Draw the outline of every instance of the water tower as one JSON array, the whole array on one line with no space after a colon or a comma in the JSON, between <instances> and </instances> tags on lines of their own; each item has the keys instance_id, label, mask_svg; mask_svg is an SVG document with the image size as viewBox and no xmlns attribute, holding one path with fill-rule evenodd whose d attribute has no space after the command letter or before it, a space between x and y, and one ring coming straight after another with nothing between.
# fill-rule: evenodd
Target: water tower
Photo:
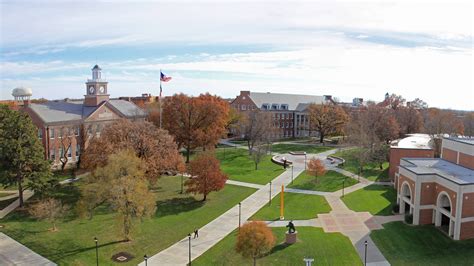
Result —
<instances>
[{"instance_id":1,"label":"water tower","mask_svg":"<svg viewBox=\"0 0 474 266\"><path fill-rule=\"evenodd\" d=\"M28 104L32 95L32 90L31 88L19 87L14 89L13 88L12 95L15 100L19 105L24 104Z\"/></svg>"}]
</instances>

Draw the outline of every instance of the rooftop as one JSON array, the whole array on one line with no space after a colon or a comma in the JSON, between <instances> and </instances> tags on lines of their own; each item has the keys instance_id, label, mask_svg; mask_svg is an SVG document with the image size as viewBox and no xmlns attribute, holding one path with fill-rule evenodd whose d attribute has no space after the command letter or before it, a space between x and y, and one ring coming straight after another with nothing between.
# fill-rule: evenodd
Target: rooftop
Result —
<instances>
[{"instance_id":1,"label":"rooftop","mask_svg":"<svg viewBox=\"0 0 474 266\"><path fill-rule=\"evenodd\" d=\"M250 92L250 97L259 109L264 104L288 104L288 110L296 110L299 104L306 104L313 103L320 104L325 103L324 96L306 95L287 94L273 93L268 92L266 93L254 92Z\"/></svg>"},{"instance_id":2,"label":"rooftop","mask_svg":"<svg viewBox=\"0 0 474 266\"><path fill-rule=\"evenodd\" d=\"M423 175L428 174L432 174L440 176L444 178L452 181L459 184L474 184L474 170L469 169L442 159L440 158L403 158L402 160L409 163L409 165L402 165L400 166L417 174Z\"/></svg>"},{"instance_id":3,"label":"rooftop","mask_svg":"<svg viewBox=\"0 0 474 266\"><path fill-rule=\"evenodd\" d=\"M430 145L431 139L431 137L427 134L409 134L408 137L398 140L398 142L394 142L391 147L395 148L412 149L432 149Z\"/></svg>"},{"instance_id":4,"label":"rooftop","mask_svg":"<svg viewBox=\"0 0 474 266\"><path fill-rule=\"evenodd\" d=\"M465 138L458 138L460 137L456 138L452 137L453 138L447 138L447 139L463 143L465 144L474 145L474 138L467 137Z\"/></svg>"}]
</instances>

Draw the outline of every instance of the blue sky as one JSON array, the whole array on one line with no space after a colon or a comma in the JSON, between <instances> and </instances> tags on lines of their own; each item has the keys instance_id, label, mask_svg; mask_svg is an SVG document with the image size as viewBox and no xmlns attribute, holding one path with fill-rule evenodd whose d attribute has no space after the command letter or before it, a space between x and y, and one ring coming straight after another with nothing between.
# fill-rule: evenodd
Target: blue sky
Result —
<instances>
[{"instance_id":1,"label":"blue sky","mask_svg":"<svg viewBox=\"0 0 474 266\"><path fill-rule=\"evenodd\" d=\"M1 1L0 8L1 86L1 99L11 99L11 89L25 85L33 89L34 97L57 98L80 98L85 92L85 82L93 65L99 63L109 83L109 91L113 97L139 95L143 93L158 94L159 68L174 78L163 87L165 96L180 92L193 95L208 92L225 97L235 97L242 90L331 95L344 100L360 97L380 101L386 92L401 94L409 100L419 97L431 106L474 110L473 5L471 1L337 1L173 1L40 1Z\"/></svg>"}]
</instances>

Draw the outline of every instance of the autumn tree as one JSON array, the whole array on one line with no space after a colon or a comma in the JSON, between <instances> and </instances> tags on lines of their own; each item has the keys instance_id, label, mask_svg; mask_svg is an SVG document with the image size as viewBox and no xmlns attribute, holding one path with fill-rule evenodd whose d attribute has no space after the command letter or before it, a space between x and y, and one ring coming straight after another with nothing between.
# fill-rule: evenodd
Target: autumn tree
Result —
<instances>
[{"instance_id":1,"label":"autumn tree","mask_svg":"<svg viewBox=\"0 0 474 266\"><path fill-rule=\"evenodd\" d=\"M265 222L259 221L252 221L246 223L240 228L237 239L236 247L236 251L244 257L253 259L253 264L256 265L256 261L259 257L263 256L271 251L275 244L276 239L271 230Z\"/></svg>"},{"instance_id":2,"label":"autumn tree","mask_svg":"<svg viewBox=\"0 0 474 266\"><path fill-rule=\"evenodd\" d=\"M204 152L195 159L189 163L188 171L191 176L185 183L187 187L186 193L203 194L203 201L205 201L209 193L213 191L218 191L224 188L227 179L227 175L222 172L220 168L220 163L211 152Z\"/></svg>"},{"instance_id":3,"label":"autumn tree","mask_svg":"<svg viewBox=\"0 0 474 266\"><path fill-rule=\"evenodd\" d=\"M166 99L163 104L163 125L174 138L180 148L182 147L186 149L186 162L189 163L189 157L191 152L198 147L209 148L213 148L225 134L228 121L230 107L228 103L219 97L208 94L202 94L197 97L192 97L182 94L177 94Z\"/></svg>"},{"instance_id":4,"label":"autumn tree","mask_svg":"<svg viewBox=\"0 0 474 266\"><path fill-rule=\"evenodd\" d=\"M378 104L379 106L384 107L388 107L391 109L395 110L400 108L403 107L406 101L407 100L400 95L398 95L393 93L389 95L388 93L387 93L384 101Z\"/></svg>"},{"instance_id":5,"label":"autumn tree","mask_svg":"<svg viewBox=\"0 0 474 266\"><path fill-rule=\"evenodd\" d=\"M143 160L137 157L135 151L130 149L125 149L109 155L106 166L96 168L92 176L86 179L86 183L81 190L81 198L78 204L78 208L81 214L92 217L94 209L103 204L117 213L117 218L125 240L129 241L134 222L150 216L154 214L156 210L156 202L155 195L149 190L149 183L145 176L146 167Z\"/></svg>"},{"instance_id":6,"label":"autumn tree","mask_svg":"<svg viewBox=\"0 0 474 266\"><path fill-rule=\"evenodd\" d=\"M247 142L249 152L250 156L255 147L264 143L271 143L272 135L274 131L272 117L270 113L256 110L258 111L248 112L241 121L240 127L244 136L244 138Z\"/></svg>"},{"instance_id":7,"label":"autumn tree","mask_svg":"<svg viewBox=\"0 0 474 266\"><path fill-rule=\"evenodd\" d=\"M340 133L342 132L349 119L348 115L346 113L342 107L336 105L326 104L311 104L308 108L309 117L310 125L311 129L319 132L320 143L323 143L324 137L330 135Z\"/></svg>"},{"instance_id":8,"label":"autumn tree","mask_svg":"<svg viewBox=\"0 0 474 266\"><path fill-rule=\"evenodd\" d=\"M67 127L61 127L60 129L59 127L59 132L57 140L59 141L59 150L60 148L59 160L61 164L61 169L64 173L66 167L69 160L69 155L72 150L72 135L70 134L74 134L73 130L71 128Z\"/></svg>"},{"instance_id":9,"label":"autumn tree","mask_svg":"<svg viewBox=\"0 0 474 266\"><path fill-rule=\"evenodd\" d=\"M415 109L424 109L428 108L428 104L424 101L419 98L416 98L412 101L407 103L407 107L408 106Z\"/></svg>"},{"instance_id":10,"label":"autumn tree","mask_svg":"<svg viewBox=\"0 0 474 266\"><path fill-rule=\"evenodd\" d=\"M432 143L436 158L440 156L441 150L441 139L443 134L453 135L458 134L464 134L464 126L461 119L457 118L453 112L449 110L443 110L436 108L429 108L424 111L424 131L431 136L433 140Z\"/></svg>"},{"instance_id":11,"label":"autumn tree","mask_svg":"<svg viewBox=\"0 0 474 266\"><path fill-rule=\"evenodd\" d=\"M81 159L81 163L85 168L94 169L98 167L105 166L110 155L122 150L127 149L134 151L136 156L145 162L145 174L151 181L155 181L161 175L168 172L182 172L184 168L182 157L179 153L176 144L167 131L158 128L150 122L142 121L131 121L124 119L113 123L105 127L102 131L100 137L96 137L91 140Z\"/></svg>"},{"instance_id":12,"label":"autumn tree","mask_svg":"<svg viewBox=\"0 0 474 266\"><path fill-rule=\"evenodd\" d=\"M474 112L469 112L464 116L463 120L464 126L464 133L467 137L468 136L474 137Z\"/></svg>"},{"instance_id":13,"label":"autumn tree","mask_svg":"<svg viewBox=\"0 0 474 266\"><path fill-rule=\"evenodd\" d=\"M23 192L27 189L32 189L37 192L44 190L54 185L55 181L51 175L49 162L45 158L45 153L37 134L38 130L33 124L29 116L25 113L11 110L6 106L1 105L0 108L0 184L6 186L17 185L18 189L20 206L23 206Z\"/></svg>"},{"instance_id":14,"label":"autumn tree","mask_svg":"<svg viewBox=\"0 0 474 266\"><path fill-rule=\"evenodd\" d=\"M421 132L423 128L423 118L421 113L418 109L411 106L408 107L401 108L396 111L395 115L400 128L400 137L408 134L417 133Z\"/></svg>"},{"instance_id":15,"label":"autumn tree","mask_svg":"<svg viewBox=\"0 0 474 266\"><path fill-rule=\"evenodd\" d=\"M307 172L311 175L315 177L315 180L317 184L318 182L318 176L323 176L326 172L326 170L323 162L319 159L311 158L313 159L310 159L307 165Z\"/></svg>"},{"instance_id":16,"label":"autumn tree","mask_svg":"<svg viewBox=\"0 0 474 266\"><path fill-rule=\"evenodd\" d=\"M59 219L63 218L66 213L69 209L68 205L64 205L60 200L52 198L48 198L42 200L35 204L30 207L28 211L34 217L40 220L45 220L51 223L53 227L51 231L57 231L57 227L56 224Z\"/></svg>"}]
</instances>

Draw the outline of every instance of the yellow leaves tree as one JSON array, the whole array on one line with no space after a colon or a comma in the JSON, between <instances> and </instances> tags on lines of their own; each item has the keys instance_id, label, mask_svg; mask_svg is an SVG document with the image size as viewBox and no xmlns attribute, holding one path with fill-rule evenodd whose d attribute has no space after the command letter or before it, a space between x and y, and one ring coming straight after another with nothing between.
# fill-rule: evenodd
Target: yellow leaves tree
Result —
<instances>
[{"instance_id":1,"label":"yellow leaves tree","mask_svg":"<svg viewBox=\"0 0 474 266\"><path fill-rule=\"evenodd\" d=\"M64 216L69 207L65 205L63 205L61 201L53 198L49 198L41 201L31 206L29 210L30 215L36 218L41 220L45 220L51 223L53 227L51 231L57 231L56 224L58 220Z\"/></svg>"},{"instance_id":2,"label":"yellow leaves tree","mask_svg":"<svg viewBox=\"0 0 474 266\"><path fill-rule=\"evenodd\" d=\"M79 207L82 214L89 214L92 218L93 210L104 203L108 203L107 206L117 213L117 218L125 240L129 241L134 221L149 217L155 213L156 209L156 203L154 194L149 190L148 181L145 177L145 169L144 162L138 158L132 150L122 150L115 154L110 155L107 164L103 167L97 168L93 174L87 181L87 183L82 190L82 197L79 203Z\"/></svg>"},{"instance_id":3,"label":"yellow leaves tree","mask_svg":"<svg viewBox=\"0 0 474 266\"><path fill-rule=\"evenodd\" d=\"M266 224L265 222L259 221L252 221L245 224L241 227L237 237L236 250L239 253L243 256L248 258L252 258L255 266L256 264L256 259L270 252L274 245L275 245L276 239L271 230Z\"/></svg>"},{"instance_id":4,"label":"yellow leaves tree","mask_svg":"<svg viewBox=\"0 0 474 266\"><path fill-rule=\"evenodd\" d=\"M311 129L319 132L320 139L320 143L323 143L325 136L336 134L342 134L345 127L349 120L349 117L346 113L342 107L336 105L324 104L311 104L308 108Z\"/></svg>"}]
</instances>

